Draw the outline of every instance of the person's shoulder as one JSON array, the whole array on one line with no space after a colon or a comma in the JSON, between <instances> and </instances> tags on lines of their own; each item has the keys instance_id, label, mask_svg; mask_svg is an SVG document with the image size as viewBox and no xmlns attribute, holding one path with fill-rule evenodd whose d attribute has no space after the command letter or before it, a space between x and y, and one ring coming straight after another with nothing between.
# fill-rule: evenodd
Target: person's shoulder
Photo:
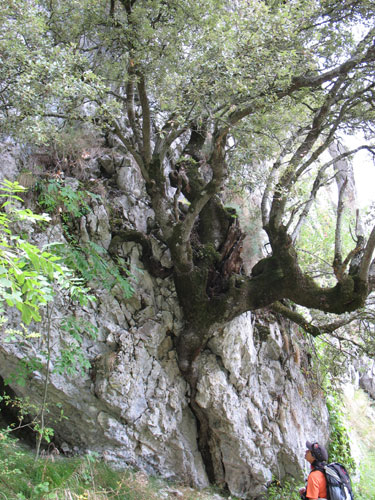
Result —
<instances>
[{"instance_id":1,"label":"person's shoulder","mask_svg":"<svg viewBox=\"0 0 375 500\"><path fill-rule=\"evenodd\" d=\"M325 478L325 475L323 471L317 469L313 469L310 473L310 475L313 475L313 477L320 478L318 477L323 478L321 477Z\"/></svg>"}]
</instances>

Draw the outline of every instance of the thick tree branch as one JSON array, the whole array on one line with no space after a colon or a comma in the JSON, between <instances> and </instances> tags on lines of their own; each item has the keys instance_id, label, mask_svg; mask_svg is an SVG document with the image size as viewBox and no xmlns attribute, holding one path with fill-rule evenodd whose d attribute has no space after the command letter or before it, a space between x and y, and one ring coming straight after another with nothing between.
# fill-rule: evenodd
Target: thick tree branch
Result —
<instances>
[{"instance_id":1,"label":"thick tree branch","mask_svg":"<svg viewBox=\"0 0 375 500\"><path fill-rule=\"evenodd\" d=\"M356 274L344 276L341 282L337 283L334 287L328 288L319 286L314 280L303 272L298 264L297 254L292 245L292 241L285 228L281 226L278 228L266 228L269 235L273 250L273 258L278 264L280 270L285 280L284 286L285 290L284 298L288 298L297 304L305 307L333 313L340 314L353 311L363 306L368 294L368 279L367 274L360 275L356 272ZM374 232L374 245L375 243L375 230Z\"/></svg>"},{"instance_id":2,"label":"thick tree branch","mask_svg":"<svg viewBox=\"0 0 375 500\"><path fill-rule=\"evenodd\" d=\"M201 187L198 184L193 187L192 194L189 198L191 203L183 221L179 222L175 225L173 239L175 243L175 251L178 250L180 258L184 264L184 269L192 265L192 254L190 242L191 233L195 223L199 215L210 199L212 199L220 190L224 181L226 172L225 153L226 134L220 128L214 135L212 153L207 163L211 167L212 173L212 177L210 181Z\"/></svg>"},{"instance_id":3,"label":"thick tree branch","mask_svg":"<svg viewBox=\"0 0 375 500\"><path fill-rule=\"evenodd\" d=\"M117 255L117 247L122 243L131 241L139 244L142 248L142 259L146 268L152 276L163 278L172 275L173 269L163 267L153 254L151 239L142 233L129 229L116 232L112 235L112 239L107 252L111 255Z\"/></svg>"},{"instance_id":4,"label":"thick tree branch","mask_svg":"<svg viewBox=\"0 0 375 500\"><path fill-rule=\"evenodd\" d=\"M313 76L302 76L293 78L289 91L297 90L304 87L313 88L333 80L338 77L347 75L358 65L365 62L373 62L375 59L375 48L373 44L373 41L375 37L375 30L373 27L357 45L356 49L354 51L352 56L343 63L334 68L319 75ZM367 45L371 45L366 49Z\"/></svg>"},{"instance_id":5,"label":"thick tree branch","mask_svg":"<svg viewBox=\"0 0 375 500\"><path fill-rule=\"evenodd\" d=\"M375 29L372 29L358 44L353 54L348 60L334 68L321 74L315 76L305 75L292 78L292 82L286 89L280 90L275 89L272 93L279 99L289 96L304 88L314 89L320 87L327 82L331 82L337 78L345 78L354 68L360 64L375 61L375 48L372 44L366 51L366 45L372 42L375 37ZM254 102L236 110L231 113L227 121L227 132L237 123L246 117L254 113L257 109L257 105L253 97L252 99ZM270 95L269 91L267 94L262 94L258 97L262 98Z\"/></svg>"}]
</instances>

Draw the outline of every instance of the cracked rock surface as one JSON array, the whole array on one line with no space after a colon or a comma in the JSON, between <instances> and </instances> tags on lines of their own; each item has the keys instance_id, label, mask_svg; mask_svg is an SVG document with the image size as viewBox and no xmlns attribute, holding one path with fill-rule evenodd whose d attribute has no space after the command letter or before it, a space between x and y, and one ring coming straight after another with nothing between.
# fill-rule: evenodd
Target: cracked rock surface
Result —
<instances>
[{"instance_id":1,"label":"cracked rock surface","mask_svg":"<svg viewBox=\"0 0 375 500\"><path fill-rule=\"evenodd\" d=\"M135 296L125 300L116 289L111 292L95 284L96 303L82 309L67 304L63 295L57 295L54 304L54 326L52 330L52 366L56 363L60 348L67 340L57 321L71 314L89 320L98 330L97 340L84 337L83 348L92 368L83 374L64 376L52 372L48 394L50 416L55 429L57 442L65 454L95 451L118 467L134 466L148 473L179 480L198 487L206 487L208 483L205 465L198 448L199 426L190 407L190 389L179 370L174 345L183 325L183 321L172 279L153 278L142 263L140 246L131 242L121 244L121 255L127 262L134 277ZM240 498L255 498L264 492L266 483L274 476L282 478L285 474L302 475L304 444L306 439L327 440L328 416L322 392L303 374L309 369L308 360L301 355L298 335L286 324L279 324L272 318L246 313L215 332L197 361L199 374L196 401L208 417L215 467L223 485ZM124 193L110 200L112 211L126 212L126 222L132 228L145 231L147 218L152 212L141 199L144 195L130 168L125 163L118 175L118 182ZM97 200L92 212L79 221L81 241L92 240L107 250L111 238L109 202L102 204ZM16 370L18 361L43 350L43 337L20 344L0 342L0 375L4 379ZM37 402L42 400L43 374L34 370L26 387L10 384L17 395L30 397ZM63 231L58 223L48 232L33 232L32 239L39 245L54 241L64 241ZM13 179L19 167L9 144L0 156L0 165L11 161ZM168 254L155 238L153 245L164 266L170 265ZM20 319L16 311L8 311L8 326L17 327ZM61 405L68 420L58 420L59 408L55 404ZM43 332L43 324L31 325L35 330Z\"/></svg>"}]
</instances>

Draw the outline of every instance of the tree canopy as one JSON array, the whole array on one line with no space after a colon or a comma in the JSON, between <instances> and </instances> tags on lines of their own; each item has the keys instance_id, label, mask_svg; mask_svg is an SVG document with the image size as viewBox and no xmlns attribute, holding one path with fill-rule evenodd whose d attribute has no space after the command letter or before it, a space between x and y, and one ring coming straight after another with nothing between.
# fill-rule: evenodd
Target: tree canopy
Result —
<instances>
[{"instance_id":1,"label":"tree canopy","mask_svg":"<svg viewBox=\"0 0 375 500\"><path fill-rule=\"evenodd\" d=\"M374 113L374 29L371 21L374 8L371 1L299 1L291 2L235 1L143 1L139 0L83 1L7 1L2 11L1 66L1 114L4 130L41 143L59 137L59 130L67 123L89 122L116 137L118 146L133 157L144 178L162 241L171 249L177 290L188 321L210 324L286 299L305 307L340 314L362 308L369 292L368 278L375 235L356 234L356 243L347 256L342 255L340 209L332 261L337 283L330 287L321 286L300 268L295 245L302 225L332 165L363 148L374 151L371 141ZM263 191L260 207L263 225L273 254L255 268L252 277L240 272L242 232L235 217L224 208L222 192L239 171L248 186L255 171L262 172L257 184ZM328 162L323 155L341 133L362 133L366 141L354 151L346 150ZM298 207L294 207L300 181L310 175L316 177ZM189 207L182 214L178 201L184 195ZM353 256L362 257L354 272Z\"/></svg>"},{"instance_id":2,"label":"tree canopy","mask_svg":"<svg viewBox=\"0 0 375 500\"><path fill-rule=\"evenodd\" d=\"M341 181L331 256L324 255L331 266L331 280L316 280L302 265L297 248L301 230L323 186L337 174L336 164L363 149L374 155L375 52L374 3L370 0L234 0L7 0L1 12L0 67L0 110L3 130L25 141L47 143L68 125L79 127L86 122L112 138L116 148L132 157L142 176L156 219L150 234L140 234L127 227L113 233L112 253L120 241L132 239L142 245L145 259L160 277L172 273L186 324L177 346L181 371L194 389L196 380L194 361L217 325L246 311L269 307L293 320L314 335L332 331L349 320L347 314L363 308L372 289L371 266L375 240L375 228L365 233L359 223L353 225L353 244L347 251L342 243L344 231L343 203L347 180ZM225 206L226 193L233 184L262 192L257 208L271 252L254 266L250 275L244 272L241 254L245 235L235 211ZM155 237L170 250L174 269L167 270L156 264L150 250L150 240ZM292 304L313 310L345 316L320 325L310 324ZM360 133L364 142L354 150L337 148L334 157L326 155L343 135Z\"/></svg>"}]
</instances>

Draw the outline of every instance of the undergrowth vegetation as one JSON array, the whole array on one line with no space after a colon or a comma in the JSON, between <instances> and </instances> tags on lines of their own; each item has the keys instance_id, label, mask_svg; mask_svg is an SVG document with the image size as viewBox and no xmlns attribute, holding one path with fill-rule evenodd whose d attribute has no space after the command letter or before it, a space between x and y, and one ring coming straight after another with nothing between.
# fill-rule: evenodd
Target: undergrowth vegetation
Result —
<instances>
[{"instance_id":1,"label":"undergrowth vegetation","mask_svg":"<svg viewBox=\"0 0 375 500\"><path fill-rule=\"evenodd\" d=\"M351 452L350 442L350 438L346 421L344 415L342 398L337 393L331 392L327 398L327 404L330 420L330 439L328 453L329 451L329 462L339 462L343 463L352 476L356 470L356 464Z\"/></svg>"},{"instance_id":2,"label":"undergrowth vegetation","mask_svg":"<svg viewBox=\"0 0 375 500\"><path fill-rule=\"evenodd\" d=\"M5 431L0 431L0 499L13 500L142 500L180 499L185 500L207 500L228 497L217 494L214 489L199 491L177 484L168 483L157 478L147 476L143 473L130 470L116 471L111 468L94 454L78 458L66 458L47 453L35 462L33 454L28 450L22 447ZM236 500L236 496L231 495L231 500Z\"/></svg>"},{"instance_id":3,"label":"undergrowth vegetation","mask_svg":"<svg viewBox=\"0 0 375 500\"><path fill-rule=\"evenodd\" d=\"M292 478L287 478L281 482L277 480L273 481L269 487L267 491L267 500L300 500L301 498L298 492L302 484L300 480L299 483L296 479Z\"/></svg>"},{"instance_id":4,"label":"undergrowth vegetation","mask_svg":"<svg viewBox=\"0 0 375 500\"><path fill-rule=\"evenodd\" d=\"M50 250L69 268L73 270L87 283L99 283L106 289L111 291L115 288L125 299L129 298L134 294L134 289L130 281L134 282L136 278L128 269L126 262L117 257L115 260L108 258L108 252L101 246L91 241L85 243L78 241L74 225L75 221L92 212L91 203L101 198L100 196L84 189L80 184L74 187L68 184L62 179L48 179L39 181L36 187L39 206L50 215L59 217L67 243L54 243L50 245Z\"/></svg>"}]
</instances>

